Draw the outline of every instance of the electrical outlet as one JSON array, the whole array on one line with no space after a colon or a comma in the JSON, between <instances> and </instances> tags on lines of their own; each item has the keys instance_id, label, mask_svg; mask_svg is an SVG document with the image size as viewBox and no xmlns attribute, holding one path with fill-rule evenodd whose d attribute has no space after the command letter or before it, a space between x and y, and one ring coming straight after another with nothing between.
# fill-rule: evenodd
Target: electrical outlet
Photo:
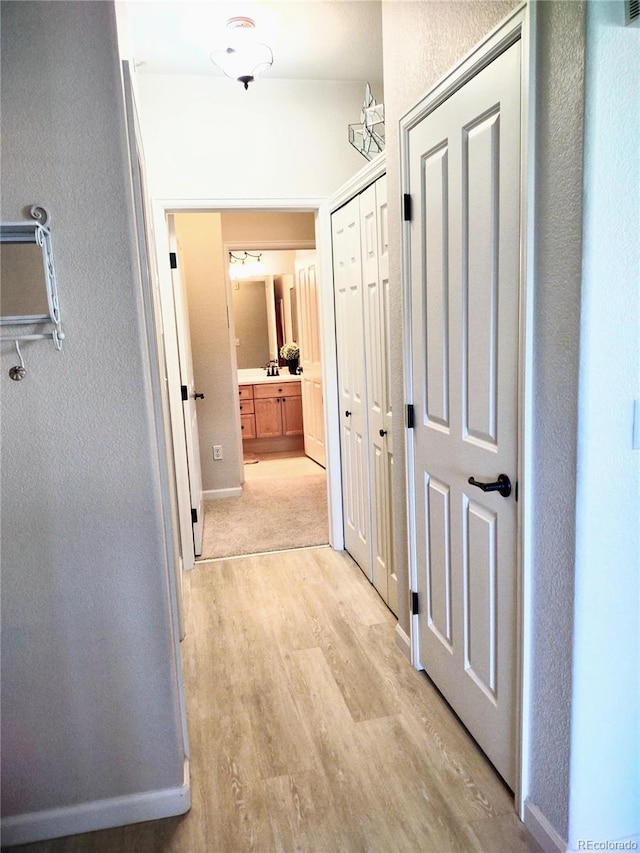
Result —
<instances>
[{"instance_id":1,"label":"electrical outlet","mask_svg":"<svg viewBox=\"0 0 640 853\"><path fill-rule=\"evenodd\" d=\"M213 456L214 460L218 461L223 459L223 453L222 446L220 445L216 445L214 446L213 447Z\"/></svg>"}]
</instances>

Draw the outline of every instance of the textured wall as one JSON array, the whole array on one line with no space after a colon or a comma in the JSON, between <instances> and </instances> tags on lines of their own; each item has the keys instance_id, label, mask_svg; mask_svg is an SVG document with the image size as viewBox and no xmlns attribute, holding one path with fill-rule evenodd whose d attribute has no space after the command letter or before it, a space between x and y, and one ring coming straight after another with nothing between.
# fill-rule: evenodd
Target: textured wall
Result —
<instances>
[{"instance_id":1,"label":"textured wall","mask_svg":"<svg viewBox=\"0 0 640 853\"><path fill-rule=\"evenodd\" d=\"M289 244L293 241L315 241L315 215L311 213L273 212L266 213L262 211L226 211L223 216L223 241L231 243L240 243L247 241L263 240L268 242Z\"/></svg>"},{"instance_id":2,"label":"textured wall","mask_svg":"<svg viewBox=\"0 0 640 853\"><path fill-rule=\"evenodd\" d=\"M207 491L239 487L242 480L241 448L236 427L237 381L231 370L231 353L229 332L227 322L227 301L222 244L222 216L218 213L201 212L175 214L176 234L181 246L188 297L188 307L194 375L197 391L206 395L197 408L203 490ZM213 461L213 444L223 446L223 461Z\"/></svg>"},{"instance_id":3,"label":"textured wall","mask_svg":"<svg viewBox=\"0 0 640 853\"><path fill-rule=\"evenodd\" d=\"M67 337L61 354L47 341L23 345L28 374L19 384L6 375L17 358L10 345L2 344L2 787L4 816L182 785L183 759L173 656L168 587L148 374L144 363L141 301L132 252L122 99L112 5L106 2L2 3L2 220L23 219L25 207L37 201L50 209L63 324Z\"/></svg>"}]
</instances>

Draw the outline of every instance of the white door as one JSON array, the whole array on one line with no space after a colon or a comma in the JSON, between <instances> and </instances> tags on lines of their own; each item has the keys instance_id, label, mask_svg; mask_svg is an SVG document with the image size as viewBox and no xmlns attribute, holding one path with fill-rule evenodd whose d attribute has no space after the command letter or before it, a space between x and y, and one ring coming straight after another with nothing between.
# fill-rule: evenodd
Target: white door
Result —
<instances>
[{"instance_id":1,"label":"white door","mask_svg":"<svg viewBox=\"0 0 640 853\"><path fill-rule=\"evenodd\" d=\"M304 432L304 446L306 455L322 466L326 466L324 432L323 391L320 346L320 335L317 284L317 264L315 252L299 255L295 262L299 344L300 348L301 384Z\"/></svg>"},{"instance_id":2,"label":"white door","mask_svg":"<svg viewBox=\"0 0 640 853\"><path fill-rule=\"evenodd\" d=\"M356 198L332 214L332 225L339 401L345 547L371 580L370 553L370 518L368 462L368 437L366 433L366 378L365 373L363 311L359 200Z\"/></svg>"},{"instance_id":3,"label":"white door","mask_svg":"<svg viewBox=\"0 0 640 853\"><path fill-rule=\"evenodd\" d=\"M185 276L180 274L180 269L183 265L180 249L176 236L173 216L168 216L169 246L175 260L172 266L172 277L179 359L183 404L183 411L187 456L191 505L194 552L197 557L202 553L203 527L204 516L202 490L202 481L196 406L197 400L193 369Z\"/></svg>"},{"instance_id":4,"label":"white door","mask_svg":"<svg viewBox=\"0 0 640 853\"><path fill-rule=\"evenodd\" d=\"M520 246L519 233L520 137L520 43L503 53L409 132L409 179L413 212L410 234L413 399L415 407L414 452L415 521L419 603L419 660L510 787L515 784L516 704L516 522L518 317ZM497 491L485 492L469 483L470 476L483 483L498 483L499 474L509 476L514 488L508 498Z\"/></svg>"},{"instance_id":5,"label":"white door","mask_svg":"<svg viewBox=\"0 0 640 853\"><path fill-rule=\"evenodd\" d=\"M397 576L393 567L391 484L393 459L388 345L389 297L388 228L386 176L383 176L359 195L365 334L365 350L367 385L367 406L369 434L369 461L371 488L371 560L372 582L392 611L396 614L398 597Z\"/></svg>"}]
</instances>

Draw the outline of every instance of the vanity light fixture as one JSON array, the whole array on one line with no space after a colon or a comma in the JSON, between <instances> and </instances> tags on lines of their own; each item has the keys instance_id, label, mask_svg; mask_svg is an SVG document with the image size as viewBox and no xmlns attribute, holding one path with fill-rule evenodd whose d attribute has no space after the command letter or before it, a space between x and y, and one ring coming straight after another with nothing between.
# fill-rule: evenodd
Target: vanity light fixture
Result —
<instances>
[{"instance_id":1,"label":"vanity light fixture","mask_svg":"<svg viewBox=\"0 0 640 853\"><path fill-rule=\"evenodd\" d=\"M211 60L223 71L225 75L242 83L246 91L249 84L261 73L270 67L273 62L273 54L271 48L267 45L258 41L256 37L255 21L247 17L240 16L231 18L227 21L228 39L227 47L222 50L218 50L211 53Z\"/></svg>"},{"instance_id":2,"label":"vanity light fixture","mask_svg":"<svg viewBox=\"0 0 640 853\"><path fill-rule=\"evenodd\" d=\"M245 251L236 253L231 251L229 253L229 275L231 280L245 279L260 276L266 273L266 265L261 261L262 253L252 253Z\"/></svg>"}]
</instances>

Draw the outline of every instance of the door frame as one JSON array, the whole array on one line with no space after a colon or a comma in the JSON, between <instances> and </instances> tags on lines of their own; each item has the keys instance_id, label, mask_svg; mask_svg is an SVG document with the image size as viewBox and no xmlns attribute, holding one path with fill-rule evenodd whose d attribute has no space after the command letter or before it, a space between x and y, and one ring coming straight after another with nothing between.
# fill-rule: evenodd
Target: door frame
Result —
<instances>
[{"instance_id":1,"label":"door frame","mask_svg":"<svg viewBox=\"0 0 640 853\"><path fill-rule=\"evenodd\" d=\"M524 3L516 9L449 72L400 120L400 147L401 191L409 195L409 133L416 125L515 42L520 41L522 46L521 67L520 272L518 366L518 462L517 469L518 491L516 541L516 612L517 626L516 649L516 783L514 792L516 811L524 820L526 798L529 792L530 714L532 599L531 591L532 555L532 495L529 485L532 481L533 362L532 349L534 273L535 59L536 4ZM403 337L403 363L405 403L414 403L411 371L411 271L409 223L403 223L402 245ZM415 458L413 432L405 427L406 450L405 454L406 498L410 591L417 590L414 469ZM418 616L412 614L410 622L411 662L416 667L419 659L418 644Z\"/></svg>"},{"instance_id":2,"label":"door frame","mask_svg":"<svg viewBox=\"0 0 640 853\"><path fill-rule=\"evenodd\" d=\"M265 199L261 198L214 199L154 199L152 203L160 290L164 297L171 291L171 272L168 262L168 240L167 215L188 212L223 212L249 210L268 212L302 212L315 214L315 246L318 258L319 314L321 341L321 358L324 389L324 413L329 533L329 545L336 550L344 550L344 540L341 495L342 490L338 423L338 393L335 328L332 280L331 235L327 227L329 219L324 198ZM184 469L176 467L178 491L188 488ZM171 360L177 345L176 340L165 337L164 346ZM186 458L186 449L174 436L175 454ZM179 396L178 384L169 382L169 399ZM252 245L250 241L242 244L244 249Z\"/></svg>"}]
</instances>

